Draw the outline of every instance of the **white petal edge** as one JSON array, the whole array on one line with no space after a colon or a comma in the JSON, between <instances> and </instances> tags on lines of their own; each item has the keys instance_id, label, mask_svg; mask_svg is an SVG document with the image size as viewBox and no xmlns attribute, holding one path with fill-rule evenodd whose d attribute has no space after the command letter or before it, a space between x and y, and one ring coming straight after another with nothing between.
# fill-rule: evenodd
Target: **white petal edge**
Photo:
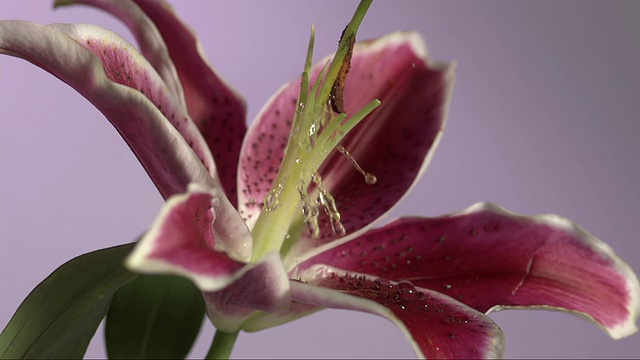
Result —
<instances>
[{"instance_id":1,"label":"white petal edge","mask_svg":"<svg viewBox=\"0 0 640 360\"><path fill-rule=\"evenodd\" d=\"M398 326L410 343L418 358L425 358L425 356L402 321L397 317L393 313L390 309L372 300L346 294L339 291L298 282L291 282L291 292L293 300L322 307L327 307L365 312L382 316ZM496 332L493 338L492 350L486 354L485 358L502 358L504 354L504 333L495 325ZM426 289L420 288L421 291L425 291L435 298L443 299L453 303L458 302L442 294ZM485 318L486 315L470 308L467 309L471 313L476 313L480 317ZM315 272L318 268L310 268L308 274ZM466 305L460 303L460 306L467 308Z\"/></svg>"},{"instance_id":2,"label":"white petal edge","mask_svg":"<svg viewBox=\"0 0 640 360\"><path fill-rule=\"evenodd\" d=\"M138 242L134 250L125 261L126 267L133 271L144 273L169 273L183 276L191 280L203 291L216 291L222 289L242 276L248 271L264 262L271 262L275 260L273 255L264 258L262 262L249 264L230 277L214 277L196 274L170 263L156 259L150 259L149 255L153 252L154 244L154 239L158 238L161 227L165 220L171 213L174 207L183 202L193 193L203 193L212 195L212 209L221 201L225 201L227 207L232 207L220 189L207 187L191 182L186 193L174 195L168 199L148 231ZM234 251L230 248L220 244L216 238L216 250L224 252L232 259L243 262L251 252L251 238L246 226L240 229L234 240L242 244L240 253ZM276 260L280 260L278 255Z\"/></svg>"}]
</instances>

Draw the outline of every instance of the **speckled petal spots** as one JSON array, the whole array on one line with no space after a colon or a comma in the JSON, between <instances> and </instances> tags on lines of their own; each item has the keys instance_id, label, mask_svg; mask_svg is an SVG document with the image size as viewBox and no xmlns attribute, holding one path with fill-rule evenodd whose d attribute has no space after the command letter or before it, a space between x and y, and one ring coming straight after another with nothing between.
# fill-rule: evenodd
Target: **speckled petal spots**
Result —
<instances>
[{"instance_id":1,"label":"speckled petal spots","mask_svg":"<svg viewBox=\"0 0 640 360\"><path fill-rule=\"evenodd\" d=\"M437 218L405 218L311 257L300 265L300 270L318 264L325 264L356 273L370 274L390 279L411 281L414 285L438 291L483 312L506 308L528 307L575 312L596 322L613 338L621 338L637 331L636 322L640 312L639 283L634 273L607 245L567 219L552 215L525 217L511 213L495 204L479 203L461 212Z\"/></svg>"},{"instance_id":2,"label":"speckled petal spots","mask_svg":"<svg viewBox=\"0 0 640 360\"><path fill-rule=\"evenodd\" d=\"M494 358L503 356L504 346L504 335L497 325L487 316L452 299L435 291L418 288L406 282L396 283L346 274L339 270L316 267L301 277L309 283L291 283L292 298L296 301L324 307L362 311L382 316L393 322L404 332L419 358Z\"/></svg>"},{"instance_id":3,"label":"speckled petal spots","mask_svg":"<svg viewBox=\"0 0 640 360\"><path fill-rule=\"evenodd\" d=\"M287 145L295 111L300 86L299 82L285 85L272 96L250 127L242 147L238 172L238 195L239 201L238 210L251 229L262 210L265 197L272 187L283 159L285 149Z\"/></svg>"},{"instance_id":4,"label":"speckled petal spots","mask_svg":"<svg viewBox=\"0 0 640 360\"><path fill-rule=\"evenodd\" d=\"M184 92L189 114L203 135L214 157L221 182L231 202L236 206L237 192L237 169L241 145L246 131L246 112L244 100L218 75L209 63L196 36L176 15L170 5L163 1L149 0L135 0L136 4L141 8L156 26L163 38L178 73Z\"/></svg>"},{"instance_id":5,"label":"speckled petal spots","mask_svg":"<svg viewBox=\"0 0 640 360\"><path fill-rule=\"evenodd\" d=\"M343 144L363 169L377 177L377 182L370 186L345 156L336 151L327 160L319 172L326 187L334 197L347 233L353 233L372 223L390 210L410 188L425 169L439 140L443 127L453 80L453 66L444 64L427 62L422 39L416 33L394 33L373 41L356 43L344 91L344 100L347 116L351 115L375 98L382 100L382 105L372 113L345 138ZM297 98L300 80L285 85L263 108L250 129L241 154L239 180L240 210L250 226L259 213L264 196L270 190L281 161L297 105ZM329 217L321 217L321 239L303 238L296 246L295 251L300 253L338 237L332 232ZM312 69L312 80L316 78L327 59L323 59Z\"/></svg>"},{"instance_id":6,"label":"speckled petal spots","mask_svg":"<svg viewBox=\"0 0 640 360\"><path fill-rule=\"evenodd\" d=\"M188 183L212 184L213 180L204 167L213 168L212 160L207 148L199 144L197 132L188 131L188 117L182 115L161 79L137 52L123 40L111 32L90 25L54 25L46 26L22 21L2 21L0 25L0 52L26 59L66 82L89 100L107 117L132 149L164 197L184 191ZM178 129L183 130L183 137L162 113L170 118L175 112ZM193 142L194 153L187 142ZM98 57L91 51L98 52Z\"/></svg>"},{"instance_id":7,"label":"speckled petal spots","mask_svg":"<svg viewBox=\"0 0 640 360\"><path fill-rule=\"evenodd\" d=\"M169 56L168 51L160 34L155 26L146 15L133 1L127 0L112 1L108 0L54 0L54 6L57 7L75 4L82 4L96 7L108 12L122 21L130 30L133 34L140 48L140 52L149 62L158 73L167 85L176 99L177 99L184 105L184 96L180 82L174 65Z\"/></svg>"}]
</instances>

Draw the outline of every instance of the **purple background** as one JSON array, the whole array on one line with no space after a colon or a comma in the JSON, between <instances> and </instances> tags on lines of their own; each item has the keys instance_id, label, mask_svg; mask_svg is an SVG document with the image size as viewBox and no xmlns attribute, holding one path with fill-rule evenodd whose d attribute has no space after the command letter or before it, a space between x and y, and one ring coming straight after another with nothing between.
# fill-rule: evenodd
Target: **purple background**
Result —
<instances>
[{"instance_id":1,"label":"purple background","mask_svg":"<svg viewBox=\"0 0 640 360\"><path fill-rule=\"evenodd\" d=\"M640 244L638 237L640 162L640 47L638 42L640 2L538 2L381 1L374 3L361 28L360 40L402 29L416 29L425 36L433 59L458 61L457 79L447 131L425 177L395 211L393 217L410 214L435 215L459 210L477 201L489 200L524 214L557 213L574 220L611 245L636 272L640 272ZM62 262L88 251L132 241L147 228L163 202L132 154L108 122L88 102L57 79L21 60L0 56L0 66L0 324L3 328L27 293ZM317 24L317 58L333 51L340 33L356 6L356 1L201 2L187 1L174 4L178 12L200 35L207 54L220 73L246 97L251 120L272 92L301 71L310 25ZM240 336L233 355L243 357L413 357L412 349L392 323L371 315L341 311L328 310L270 330ZM507 311L491 315L507 334L507 357L634 357L640 355L639 335L615 342L590 323L568 314L537 311ZM129 34L114 18L84 6L53 11L48 1L0 0L0 18L26 19L38 22L83 22L99 24L130 38ZM214 330L208 321L193 356L203 357ZM101 330L86 355L103 358Z\"/></svg>"}]
</instances>

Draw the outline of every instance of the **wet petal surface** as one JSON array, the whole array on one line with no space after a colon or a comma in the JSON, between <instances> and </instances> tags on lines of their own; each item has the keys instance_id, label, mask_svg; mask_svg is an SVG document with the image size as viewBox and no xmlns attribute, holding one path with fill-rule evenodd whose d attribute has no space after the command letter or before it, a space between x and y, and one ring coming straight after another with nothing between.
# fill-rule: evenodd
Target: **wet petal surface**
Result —
<instances>
[{"instance_id":1,"label":"wet petal surface","mask_svg":"<svg viewBox=\"0 0 640 360\"><path fill-rule=\"evenodd\" d=\"M325 307L364 311L386 317L400 327L410 341L418 357L437 358L490 358L502 356L504 341L502 331L487 316L435 291L418 288L407 282L394 283L378 279L372 280L363 276L351 275L340 270L317 267L301 276L302 281L309 280L308 284L299 283L292 285L292 296L294 300Z\"/></svg>"},{"instance_id":2,"label":"wet petal surface","mask_svg":"<svg viewBox=\"0 0 640 360\"><path fill-rule=\"evenodd\" d=\"M438 291L483 312L487 312L496 307L542 307L565 309L585 314L600 324L614 338L626 336L636 331L635 322L640 311L638 280L628 266L618 258L608 246L568 220L552 215L529 217L519 216L492 204L477 204L459 213L438 218L404 218L312 257L300 265L301 270L316 264L325 264L356 273L369 274L395 280L407 280L418 286Z\"/></svg>"}]
</instances>

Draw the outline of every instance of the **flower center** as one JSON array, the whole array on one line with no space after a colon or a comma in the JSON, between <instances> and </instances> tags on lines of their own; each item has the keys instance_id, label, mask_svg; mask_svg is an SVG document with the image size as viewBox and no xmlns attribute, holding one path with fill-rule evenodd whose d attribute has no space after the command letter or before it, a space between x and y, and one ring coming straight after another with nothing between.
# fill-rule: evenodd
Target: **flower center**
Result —
<instances>
[{"instance_id":1,"label":"flower center","mask_svg":"<svg viewBox=\"0 0 640 360\"><path fill-rule=\"evenodd\" d=\"M341 221L340 214L333 197L323 184L318 170L335 148L342 153L365 178L368 184L376 183L376 177L362 169L340 142L352 129L380 104L379 100L374 100L349 117L344 111L342 93L355 41L355 34L371 1L362 1L352 19L342 35L337 52L330 64L325 65L314 84L310 87L310 76L315 32L312 28L301 84L298 104L284 157L273 187L264 199L264 207L254 227L252 235L254 240L252 260L257 260L269 252L281 249L283 242L293 235L292 224L301 217L313 237L318 237L320 233L318 222L321 206L329 217L331 226L335 234L344 235L346 231Z\"/></svg>"}]
</instances>

